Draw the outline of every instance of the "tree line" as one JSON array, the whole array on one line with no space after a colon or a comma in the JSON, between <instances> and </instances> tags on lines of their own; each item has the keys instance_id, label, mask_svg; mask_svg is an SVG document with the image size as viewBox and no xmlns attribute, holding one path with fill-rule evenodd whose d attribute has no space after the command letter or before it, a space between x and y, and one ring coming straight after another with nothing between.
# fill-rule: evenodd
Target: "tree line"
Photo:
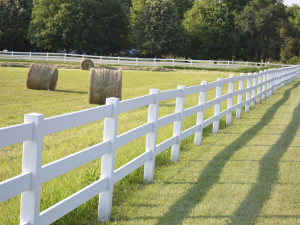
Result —
<instances>
[{"instance_id":1,"label":"tree line","mask_svg":"<svg viewBox=\"0 0 300 225\"><path fill-rule=\"evenodd\" d=\"M128 49L137 49L140 57L181 57L199 59L217 59L253 61L281 61L285 63L292 61L299 61L300 43L300 6L287 7L279 0L142 0L0 0L0 49L7 49L11 51L44 51L55 52L62 51L101 55L114 55L127 54Z\"/></svg>"}]
</instances>

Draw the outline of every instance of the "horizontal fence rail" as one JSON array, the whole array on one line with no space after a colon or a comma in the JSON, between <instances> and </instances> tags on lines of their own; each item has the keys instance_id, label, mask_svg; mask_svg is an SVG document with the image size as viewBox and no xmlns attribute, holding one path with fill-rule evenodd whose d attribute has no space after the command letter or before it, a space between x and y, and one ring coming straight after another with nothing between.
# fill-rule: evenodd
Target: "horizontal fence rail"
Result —
<instances>
[{"instance_id":1,"label":"horizontal fence rail","mask_svg":"<svg viewBox=\"0 0 300 225\"><path fill-rule=\"evenodd\" d=\"M144 165L144 180L148 182L154 182L155 157L166 149L171 148L171 161L178 161L179 159L181 141L194 134L194 143L200 146L203 128L213 124L213 133L218 133L220 119L226 116L226 124L230 125L234 110L237 118L241 118L241 111L244 106L246 114L250 108L270 97L274 91L300 76L300 65L295 67L267 70L252 74L237 76L231 75L226 79L218 78L218 80L210 83L203 81L200 85L188 87L179 84L178 89L160 92L156 89L151 89L150 94L132 99L121 101L116 98L107 98L106 105L45 119L42 114L34 113L25 115L24 123L0 129L0 148L22 142L23 142L23 165L22 174L0 183L0 203L21 193L21 205L20 220L21 224L29 224L33 225L50 224L95 196L99 194L99 206L98 217L99 221L106 221L110 219L112 204L113 185L140 167ZM104 120L103 142L97 144L43 166L42 165L43 136L102 119ZM100 179L40 213L41 189L42 184L80 166L99 158L102 157L101 170L101 175ZM117 135L118 119L119 114L148 105L148 119L147 123L121 134ZM146 134L146 143L145 152L121 167L115 170L115 154L117 149ZM159 102L171 99L176 99L175 113L158 118ZM172 123L174 124L172 137L157 144L157 129ZM185 97L192 94L199 94L199 105L184 109ZM197 114L196 125L182 131L182 122L184 118ZM204 120L205 110L214 106L214 115ZM215 90L216 95L214 99L207 101L206 97L209 90ZM221 102L227 102L227 108L221 111ZM228 92L224 94L224 85L228 85ZM237 95L237 103L233 104L233 97ZM238 89L234 90L234 83L238 83Z\"/></svg>"},{"instance_id":2,"label":"horizontal fence rail","mask_svg":"<svg viewBox=\"0 0 300 225\"><path fill-rule=\"evenodd\" d=\"M3 51L0 54L0 59L17 60L23 60L32 62L35 61L43 61L47 62L56 61L67 63L68 62L76 62L80 63L82 60L87 58L92 60L95 64L131 66L160 67L166 66L171 67L189 67L212 68L232 68L255 67L264 67L268 66L285 67L289 67L293 65L277 64L273 64L268 62L264 63L258 62L248 62L228 60L227 61L213 60L205 60L183 59L176 59L154 58L142 58L124 57L98 56L82 54L60 53L25 52Z\"/></svg>"}]
</instances>

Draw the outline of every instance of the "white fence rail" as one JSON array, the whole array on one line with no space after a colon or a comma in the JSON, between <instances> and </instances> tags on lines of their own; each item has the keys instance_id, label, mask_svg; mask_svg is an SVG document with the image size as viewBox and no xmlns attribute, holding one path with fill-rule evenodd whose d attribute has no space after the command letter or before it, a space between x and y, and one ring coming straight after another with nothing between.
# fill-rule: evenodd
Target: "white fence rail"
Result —
<instances>
[{"instance_id":1,"label":"white fence rail","mask_svg":"<svg viewBox=\"0 0 300 225\"><path fill-rule=\"evenodd\" d=\"M174 59L152 58L143 58L121 57L100 56L72 54L66 53L58 53L26 52L6 52L2 51L4 52L0 52L0 59L18 60L35 61L43 61L47 62L52 61L57 61L66 63L69 62L76 62L80 63L84 58L88 58L92 60L96 64L112 65L135 66L140 66L159 67L166 66L173 67L177 66L182 67L190 67L213 68L231 68L254 67L279 66L280 67L289 67L292 65L276 64L256 62L249 62L235 61L227 60L229 61L207 60L181 59Z\"/></svg>"},{"instance_id":2,"label":"white fence rail","mask_svg":"<svg viewBox=\"0 0 300 225\"><path fill-rule=\"evenodd\" d=\"M50 224L93 197L99 194L99 204L98 219L103 222L110 219L112 204L113 185L144 164L144 180L150 182L154 182L154 175L155 157L165 150L171 147L171 160L178 161L180 152L180 144L183 139L195 134L194 143L199 146L201 142L203 129L213 123L213 132L218 133L220 119L226 116L226 124L231 125L232 112L236 111L236 117L240 119L242 107L245 106L246 112L257 103L270 97L274 91L300 76L300 65L289 68L266 70L259 73L237 76L230 75L227 79L220 78L214 82L208 83L204 80L200 85L188 87L179 84L178 89L160 92L156 89L151 89L149 95L119 102L118 98L107 98L106 105L45 119L43 115L35 113L25 115L25 123L0 129L0 147L12 145L23 141L23 161L22 174L0 183L0 203L16 195L21 194L21 205L20 220L21 224L35 225ZM65 157L46 165L42 166L43 136L102 119L104 119L104 136L102 142L71 155ZM98 158L102 156L101 178L95 182L45 210L40 212L41 185L45 182ZM148 123L117 136L118 114L148 105ZM114 170L116 149L138 138L146 134L146 145L144 153L116 170ZM176 97L176 112L158 119L159 102ZM173 136L157 145L156 138L158 129L174 122ZM185 96L199 93L199 104L188 109L184 109ZM182 131L182 122L184 118L197 113L197 120L196 125ZM216 89L216 99L206 101L207 90ZM214 107L214 116L204 120L205 108ZM220 104L227 100L227 109L221 111ZM222 96L222 88L228 84L228 93ZM239 82L239 90L234 90L234 82ZM233 97L237 95L237 103L233 105ZM246 82L248 87L243 87Z\"/></svg>"}]
</instances>

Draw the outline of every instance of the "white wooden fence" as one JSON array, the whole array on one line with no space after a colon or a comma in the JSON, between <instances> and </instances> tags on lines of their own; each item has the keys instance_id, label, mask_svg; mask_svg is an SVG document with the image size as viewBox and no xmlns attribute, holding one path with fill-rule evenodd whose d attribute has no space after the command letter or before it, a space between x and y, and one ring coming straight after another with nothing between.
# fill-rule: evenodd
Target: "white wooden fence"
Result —
<instances>
[{"instance_id":1,"label":"white wooden fence","mask_svg":"<svg viewBox=\"0 0 300 225\"><path fill-rule=\"evenodd\" d=\"M18 143L23 142L23 159L22 174L0 183L0 203L21 193L21 204L20 221L22 225L37 225L50 224L95 196L99 194L98 220L105 221L110 219L112 204L113 185L144 164L144 179L148 182L154 182L154 175L155 157L171 146L171 160L178 161L180 152L180 144L183 139L195 134L194 143L200 146L202 137L202 130L213 123L213 133L218 133L220 119L226 116L226 124L231 125L232 113L236 110L236 117L240 118L244 105L246 112L257 103L270 97L274 91L300 76L300 66L296 67L268 70L259 73L237 76L232 75L226 79L220 78L216 81L208 83L204 80L200 85L188 87L179 84L178 89L160 92L156 89L150 89L151 94L128 100L120 101L116 98L108 98L105 105L85 110L44 119L42 114L34 113L25 115L25 122L21 124L0 129L0 148ZM103 142L43 166L42 165L43 137L50 134L102 119L104 119L104 133ZM100 179L65 199L45 210L40 213L41 184L48 181L95 159L102 157L101 174ZM139 108L148 105L148 122L143 125L117 136L118 114ZM116 170L114 170L115 154L118 148L146 134L146 141L145 152ZM176 97L176 112L158 119L159 102ZM158 129L170 123L174 123L173 136L157 145L156 140ZM184 110L185 96L199 93L199 104ZM196 125L182 131L183 118L193 115L197 113L197 120ZM216 89L216 99L206 101L207 90ZM214 107L214 116L204 120L205 109ZM222 87L228 84L228 93L222 96ZM227 109L221 111L221 105L222 101L227 101ZM239 90L234 90L234 83L239 82ZM233 99L237 95L237 103L233 105ZM243 87L246 82L248 87Z\"/></svg>"},{"instance_id":2,"label":"white wooden fence","mask_svg":"<svg viewBox=\"0 0 300 225\"><path fill-rule=\"evenodd\" d=\"M173 67L177 66L184 67L192 67L215 68L231 68L254 67L276 66L283 67L289 67L290 65L279 64L275 64L256 62L251 62L233 61L229 60L225 61L211 60L204 60L182 59L173 59L151 58L143 58L121 57L100 56L86 55L73 54L65 53L52 53L30 52L6 52L2 51L4 52L0 52L0 59L20 60L33 61L58 61L66 63L69 62L76 62L80 63L84 58L88 58L92 60L96 64L112 65L135 66L142 66L159 67L166 66Z\"/></svg>"}]
</instances>

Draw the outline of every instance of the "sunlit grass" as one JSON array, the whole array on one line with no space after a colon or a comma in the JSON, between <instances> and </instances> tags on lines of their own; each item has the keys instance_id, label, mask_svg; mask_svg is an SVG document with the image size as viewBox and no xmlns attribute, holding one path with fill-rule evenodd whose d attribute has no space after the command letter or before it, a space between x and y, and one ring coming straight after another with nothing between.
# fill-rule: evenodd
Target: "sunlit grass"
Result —
<instances>
[{"instance_id":1,"label":"sunlit grass","mask_svg":"<svg viewBox=\"0 0 300 225\"><path fill-rule=\"evenodd\" d=\"M142 167L114 185L113 211L111 224L300 224L299 153L300 149L299 128L300 115L299 102L300 90L296 81L276 92L269 100L250 110L250 114L242 114L242 120L233 119L233 126L225 126L225 118L221 119L219 135L211 135L212 125L205 129L202 146L194 146L192 136L181 142L180 162L176 163L170 161L170 149L156 156L155 184L144 184ZM0 127L10 126L23 122L24 114L34 112L43 113L45 118L98 106L88 104L88 93L89 73L81 70L59 70L58 84L55 92L30 90L26 88L26 76L28 69L20 68L0 68L0 82L1 86L0 101ZM157 88L163 91L177 88L179 84L190 86L201 84L201 80L214 81L219 77L227 78L229 73L222 72L200 71L151 72L145 71L123 71L123 83L122 98L128 99L148 94L150 88ZM97 121L90 124L46 136L44 140L43 165L66 156L102 141L103 131L103 121ZM69 196L100 177L101 158L80 167L42 185L41 211ZM21 173L22 145L18 144L0 149L0 182ZM95 197L59 220L54 224L96 224L98 198ZM119 116L118 135L143 124L147 121L147 106ZM145 136L117 150L116 169L145 151ZM20 196L0 203L0 224L19 224ZM159 117L175 112L175 100L161 102ZM158 143L172 136L172 124L158 130ZM198 104L198 95L186 96L185 109ZM183 128L186 129L195 124L196 116L184 119ZM208 92L208 100L215 98L215 89ZM213 106L205 114L206 118L213 115ZM223 95L227 92L228 87L224 86ZM226 102L223 102L222 109L226 109ZM235 90L239 87L236 83Z\"/></svg>"},{"instance_id":2,"label":"sunlit grass","mask_svg":"<svg viewBox=\"0 0 300 225\"><path fill-rule=\"evenodd\" d=\"M180 162L167 165L163 170L158 170L155 183L144 188L121 205L114 208L113 220L110 224L229 224L300 224L300 189L299 185L300 181L299 173L300 165L299 157L300 145L300 79L275 92L271 98L251 110L250 114L243 114L241 120L234 120L232 125L220 130L219 135L209 135L204 138L201 146L192 146L191 139L183 142Z\"/></svg>"},{"instance_id":3,"label":"sunlit grass","mask_svg":"<svg viewBox=\"0 0 300 225\"><path fill-rule=\"evenodd\" d=\"M23 122L24 114L35 112L44 114L45 118L98 106L88 104L88 94L89 72L80 70L59 70L59 76L56 91L41 91L26 89L27 68L8 68L0 68L0 81L1 87L0 100L0 127L15 125ZM138 71L127 71L123 72L123 85L122 96L124 100L148 94L151 87L163 91L177 88L178 84L190 86L201 84L201 80L214 81L219 77L227 78L229 74L223 72L195 71L158 72ZM97 121L92 123L44 137L43 158L43 165L74 153L102 141L103 131L103 121ZM41 211L69 196L92 182L100 176L100 170L101 160L99 159L47 182L42 185ZM8 179L21 173L22 153L22 143L0 149L1 166L0 171L0 182ZM142 167L114 186L114 205L119 205L123 202L137 190L144 186L143 179ZM81 224L85 221L94 220L97 215L97 199L96 197L59 220L56 224ZM119 115L118 135L143 124L147 121L147 106L127 113ZM142 137L117 150L116 158L116 169L145 151L145 137ZM19 220L19 210L20 200L19 195L0 204L0 224L17 224ZM160 117L175 112L175 100L169 101L161 102L159 114ZM172 124L158 130L158 143L172 136ZM158 155L156 165L160 167L170 164L170 153L168 151ZM186 109L198 103L199 95L191 95L186 98ZM195 115L184 121L184 129L195 124ZM215 92L210 90L208 98L214 98Z\"/></svg>"}]
</instances>

